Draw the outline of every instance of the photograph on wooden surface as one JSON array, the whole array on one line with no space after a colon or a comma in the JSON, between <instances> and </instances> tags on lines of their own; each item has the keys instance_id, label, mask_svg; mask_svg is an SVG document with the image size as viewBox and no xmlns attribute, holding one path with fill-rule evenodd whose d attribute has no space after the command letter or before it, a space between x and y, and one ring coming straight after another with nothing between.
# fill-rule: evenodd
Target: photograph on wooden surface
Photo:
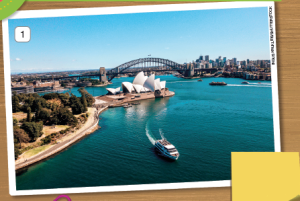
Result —
<instances>
[{"instance_id":1,"label":"photograph on wooden surface","mask_svg":"<svg viewBox=\"0 0 300 201\"><path fill-rule=\"evenodd\" d=\"M32 195L37 194L98 192L230 186L231 174L231 152L269 152L280 151L280 145L274 3L231 3L207 3L75 9L22 11L3 21L6 108L10 191L10 195Z\"/></svg>"}]
</instances>

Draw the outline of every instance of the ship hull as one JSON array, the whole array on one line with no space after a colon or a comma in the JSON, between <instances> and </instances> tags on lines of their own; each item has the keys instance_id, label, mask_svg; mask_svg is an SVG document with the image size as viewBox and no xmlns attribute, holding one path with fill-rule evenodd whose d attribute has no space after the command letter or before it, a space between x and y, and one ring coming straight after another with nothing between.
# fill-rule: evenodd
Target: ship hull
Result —
<instances>
[{"instance_id":1,"label":"ship hull","mask_svg":"<svg viewBox=\"0 0 300 201\"><path fill-rule=\"evenodd\" d=\"M175 161L176 160L180 157L178 156L176 157L171 155L170 153L164 150L160 147L158 143L155 143L155 147L157 151L158 151L160 155L167 158Z\"/></svg>"}]
</instances>

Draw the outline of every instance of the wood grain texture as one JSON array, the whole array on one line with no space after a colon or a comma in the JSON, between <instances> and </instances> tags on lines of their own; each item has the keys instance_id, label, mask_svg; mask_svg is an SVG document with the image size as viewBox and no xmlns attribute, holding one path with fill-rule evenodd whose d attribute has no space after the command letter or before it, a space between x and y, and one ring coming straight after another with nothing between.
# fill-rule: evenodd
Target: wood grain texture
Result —
<instances>
[{"instance_id":1,"label":"wood grain texture","mask_svg":"<svg viewBox=\"0 0 300 201\"><path fill-rule=\"evenodd\" d=\"M284 0L281 2L276 2L275 6L276 18L278 68L279 98L281 137L281 141L282 151L291 152L300 152L300 89L299 84L300 68L298 56L300 55L300 0ZM153 191L118 192L114 193L97 193L75 194L70 195L73 201L120 200L194 200L217 201L227 201L231 200L231 188L203 188L201 189L167 190ZM29 196L11 197L8 192L8 176L6 127L4 89L3 54L2 32L1 30L0 41L0 134L0 155L1 159L0 168L0 194L1 200L47 201L54 200L57 195ZM186 2L26 2L19 10L55 9L66 8L101 7L143 5L181 3L188 3Z\"/></svg>"}]
</instances>

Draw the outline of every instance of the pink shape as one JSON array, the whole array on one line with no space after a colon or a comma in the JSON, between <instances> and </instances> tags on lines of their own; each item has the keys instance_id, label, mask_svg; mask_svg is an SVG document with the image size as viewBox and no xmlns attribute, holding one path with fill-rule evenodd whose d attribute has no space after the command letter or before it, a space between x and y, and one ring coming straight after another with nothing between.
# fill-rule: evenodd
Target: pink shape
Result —
<instances>
[{"instance_id":1,"label":"pink shape","mask_svg":"<svg viewBox=\"0 0 300 201\"><path fill-rule=\"evenodd\" d=\"M69 196L65 195L60 195L53 201L57 201L61 198L67 198L68 201L71 201L71 198Z\"/></svg>"}]
</instances>

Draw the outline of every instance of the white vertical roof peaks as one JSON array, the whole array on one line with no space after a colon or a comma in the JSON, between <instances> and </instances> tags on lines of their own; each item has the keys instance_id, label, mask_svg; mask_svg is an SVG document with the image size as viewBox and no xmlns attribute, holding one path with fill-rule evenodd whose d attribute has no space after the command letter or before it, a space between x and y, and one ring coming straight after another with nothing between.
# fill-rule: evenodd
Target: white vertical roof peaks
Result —
<instances>
[{"instance_id":1,"label":"white vertical roof peaks","mask_svg":"<svg viewBox=\"0 0 300 201\"><path fill-rule=\"evenodd\" d=\"M155 75L153 74L149 76L146 80L143 86L146 88L147 88L153 92L155 91L155 80L154 79Z\"/></svg>"},{"instance_id":2,"label":"white vertical roof peaks","mask_svg":"<svg viewBox=\"0 0 300 201\"><path fill-rule=\"evenodd\" d=\"M133 81L133 83L127 82L123 82L122 84L123 92L125 88L128 92L136 91L138 93L148 91L150 91L155 92L153 91L158 90L160 91L166 87L166 81L160 81L160 78L155 79L155 74L151 74L149 77L145 76L143 71L141 71L141 72L137 74Z\"/></svg>"},{"instance_id":3,"label":"white vertical roof peaks","mask_svg":"<svg viewBox=\"0 0 300 201\"><path fill-rule=\"evenodd\" d=\"M146 77L147 78L145 75L144 77L144 72L142 71L136 75L135 79L134 79L132 84L137 85L141 85L142 87L146 79L144 78Z\"/></svg>"},{"instance_id":4,"label":"white vertical roof peaks","mask_svg":"<svg viewBox=\"0 0 300 201\"><path fill-rule=\"evenodd\" d=\"M158 79L155 79L155 90L157 90L161 91L160 78L156 78Z\"/></svg>"},{"instance_id":5,"label":"white vertical roof peaks","mask_svg":"<svg viewBox=\"0 0 300 201\"><path fill-rule=\"evenodd\" d=\"M122 88L124 93L124 89L128 89L126 90L131 93L133 91L133 87L132 83L128 82L122 82Z\"/></svg>"}]
</instances>

